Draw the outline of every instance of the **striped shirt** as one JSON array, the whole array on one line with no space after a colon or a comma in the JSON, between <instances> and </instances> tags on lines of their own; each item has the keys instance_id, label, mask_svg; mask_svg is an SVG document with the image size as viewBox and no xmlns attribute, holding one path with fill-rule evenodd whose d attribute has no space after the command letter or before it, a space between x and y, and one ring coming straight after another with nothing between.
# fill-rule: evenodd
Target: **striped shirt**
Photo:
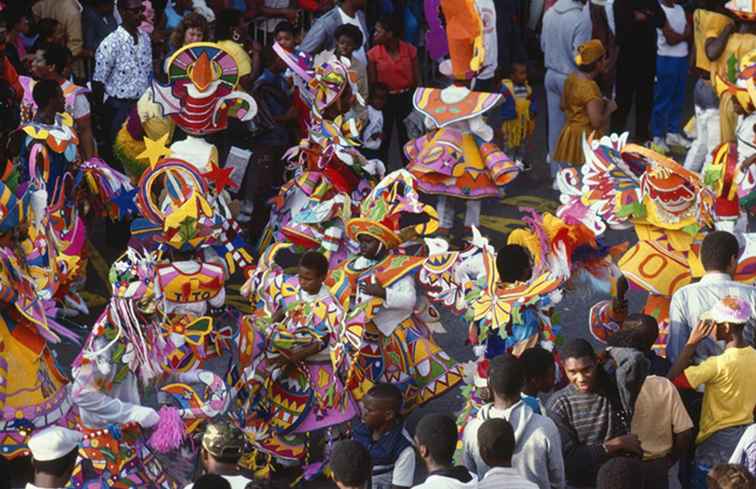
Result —
<instances>
[{"instance_id":1,"label":"striped shirt","mask_svg":"<svg viewBox=\"0 0 756 489\"><path fill-rule=\"evenodd\" d=\"M549 417L555 422L561 437L567 481L573 485L594 485L598 468L606 461L608 457L602 445L607 440L626 433L626 429L609 399L597 393L583 393L571 384L555 393L549 401L546 409Z\"/></svg>"},{"instance_id":2,"label":"striped shirt","mask_svg":"<svg viewBox=\"0 0 756 489\"><path fill-rule=\"evenodd\" d=\"M535 483L529 481L523 477L514 469L510 467L494 467L489 470L482 479L477 483L477 489L539 489Z\"/></svg>"}]
</instances>

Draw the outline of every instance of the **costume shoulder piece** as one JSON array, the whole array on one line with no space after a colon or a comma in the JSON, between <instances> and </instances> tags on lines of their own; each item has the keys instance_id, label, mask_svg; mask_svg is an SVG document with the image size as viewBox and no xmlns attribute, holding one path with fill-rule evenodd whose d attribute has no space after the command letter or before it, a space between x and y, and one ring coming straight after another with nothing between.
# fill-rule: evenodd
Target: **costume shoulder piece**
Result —
<instances>
[{"instance_id":1,"label":"costume shoulder piece","mask_svg":"<svg viewBox=\"0 0 756 489\"><path fill-rule=\"evenodd\" d=\"M473 92L463 87L450 87L442 90L434 88L418 88L415 92L413 99L414 107L433 121L437 127L444 127L453 123L474 118L483 114L494 107L500 100L503 95L494 93Z\"/></svg>"}]
</instances>

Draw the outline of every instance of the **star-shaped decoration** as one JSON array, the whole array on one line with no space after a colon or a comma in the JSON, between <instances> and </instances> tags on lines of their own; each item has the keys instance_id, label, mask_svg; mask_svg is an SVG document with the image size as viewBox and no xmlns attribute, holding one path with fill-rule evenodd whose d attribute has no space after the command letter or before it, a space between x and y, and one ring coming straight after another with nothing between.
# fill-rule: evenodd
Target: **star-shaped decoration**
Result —
<instances>
[{"instance_id":1,"label":"star-shaped decoration","mask_svg":"<svg viewBox=\"0 0 756 489\"><path fill-rule=\"evenodd\" d=\"M170 154L171 150L166 145L169 137L169 133L163 134L163 136L156 140L145 137L143 140L145 144L145 150L137 156L137 159L145 159L149 160L150 167L153 169L160 159Z\"/></svg>"},{"instance_id":2,"label":"star-shaped decoration","mask_svg":"<svg viewBox=\"0 0 756 489\"><path fill-rule=\"evenodd\" d=\"M112 202L117 206L120 219L130 213L137 214L138 212L135 201L137 190L136 188L122 192L120 194L113 198Z\"/></svg>"},{"instance_id":3,"label":"star-shaped decoration","mask_svg":"<svg viewBox=\"0 0 756 489\"><path fill-rule=\"evenodd\" d=\"M221 193L227 185L236 190L238 186L230 177L234 170L234 168L220 168L216 163L211 163L212 169L203 175L203 176L214 184L217 193Z\"/></svg>"}]
</instances>

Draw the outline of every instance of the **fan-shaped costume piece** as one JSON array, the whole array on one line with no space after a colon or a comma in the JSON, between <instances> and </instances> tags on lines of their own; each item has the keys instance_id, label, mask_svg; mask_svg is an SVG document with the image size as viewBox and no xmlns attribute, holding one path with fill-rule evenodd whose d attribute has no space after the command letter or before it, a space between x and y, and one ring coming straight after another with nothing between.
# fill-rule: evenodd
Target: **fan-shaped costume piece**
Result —
<instances>
[{"instance_id":1,"label":"fan-shaped costume piece","mask_svg":"<svg viewBox=\"0 0 756 489\"><path fill-rule=\"evenodd\" d=\"M169 84L164 86L153 81L153 95L155 102L161 106L165 116L170 115L179 127L187 133L195 135L205 135L225 129L230 115L242 121L250 121L257 113L257 105L253 98L244 92L235 91L239 78L238 66L232 55L214 43L195 43L182 47L168 59L168 70Z\"/></svg>"},{"instance_id":2,"label":"fan-shaped costume piece","mask_svg":"<svg viewBox=\"0 0 756 489\"><path fill-rule=\"evenodd\" d=\"M502 96L498 94L471 92L465 88L453 86L443 90L419 87L414 94L413 102L416 109L426 116L426 120L431 124L430 133L406 144L404 151L409 160L408 170L417 178L419 188L422 192L435 195L444 195L466 199L479 199L499 196L502 189L518 175L521 167L492 143L493 131L482 119L482 115L495 106Z\"/></svg>"}]
</instances>

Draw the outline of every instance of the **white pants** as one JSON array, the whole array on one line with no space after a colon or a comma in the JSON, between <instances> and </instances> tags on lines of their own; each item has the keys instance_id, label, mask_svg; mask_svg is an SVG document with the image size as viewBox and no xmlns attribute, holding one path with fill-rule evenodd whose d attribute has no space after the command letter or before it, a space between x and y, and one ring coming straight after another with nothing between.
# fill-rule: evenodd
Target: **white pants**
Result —
<instances>
[{"instance_id":1,"label":"white pants","mask_svg":"<svg viewBox=\"0 0 756 489\"><path fill-rule=\"evenodd\" d=\"M437 209L441 228L448 229L452 229L454 224L455 212L455 202L457 199L451 200L445 196L438 196ZM480 220L481 200L465 200L466 206L465 219L464 223L465 227L478 226Z\"/></svg>"},{"instance_id":2,"label":"white pants","mask_svg":"<svg viewBox=\"0 0 756 489\"><path fill-rule=\"evenodd\" d=\"M703 168L711 162L713 158L712 153L721 142L720 127L720 115L718 109L709 109L703 110L695 106L696 126L696 137L691 146L685 158L684 167L689 170L697 172L701 172Z\"/></svg>"},{"instance_id":3,"label":"white pants","mask_svg":"<svg viewBox=\"0 0 756 489\"><path fill-rule=\"evenodd\" d=\"M552 70L547 70L544 82L547 100L548 122L548 161L550 161L557 144L560 133L565 122L565 116L560 107L565 81L567 76ZM557 171L557 167L551 165L550 173L552 177L556 175Z\"/></svg>"}]
</instances>

